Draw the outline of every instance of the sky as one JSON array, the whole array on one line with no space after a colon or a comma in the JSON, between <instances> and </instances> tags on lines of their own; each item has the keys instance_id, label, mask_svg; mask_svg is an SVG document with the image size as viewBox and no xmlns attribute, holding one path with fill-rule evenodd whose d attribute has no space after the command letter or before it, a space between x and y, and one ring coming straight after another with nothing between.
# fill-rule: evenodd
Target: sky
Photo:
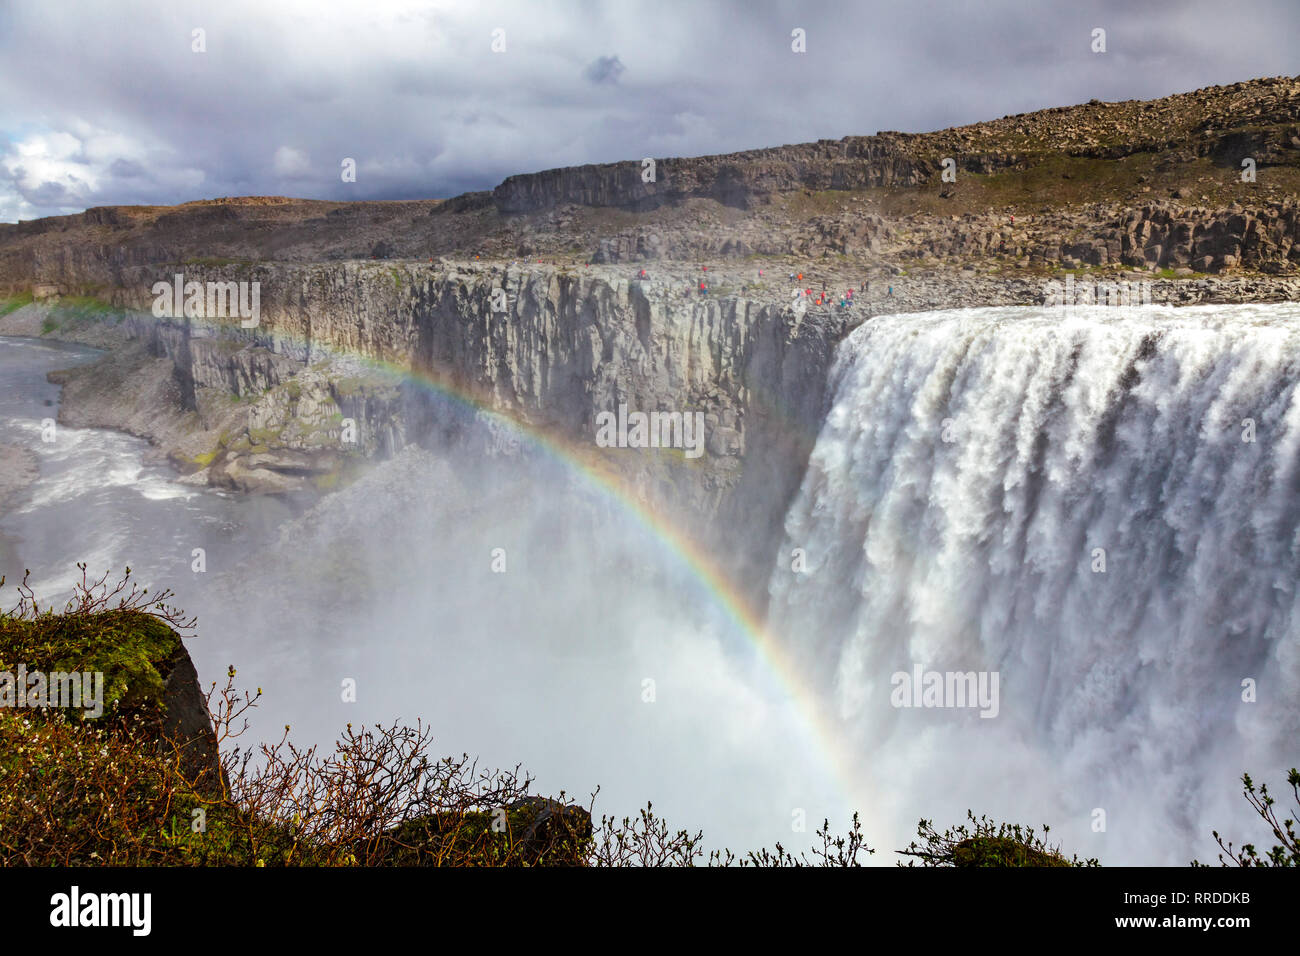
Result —
<instances>
[{"instance_id":1,"label":"sky","mask_svg":"<svg viewBox=\"0 0 1300 956\"><path fill-rule=\"evenodd\" d=\"M804 3L487 0L483 2L127 0L94 4L61 0L5 0L0 18L0 220L9 222L115 204L166 204L231 195L278 195L335 200L437 198L495 186L508 175L568 165L715 153L893 130L919 132L1086 100L1144 99L1257 77L1300 74L1299 0L1058 2L1054 0L984 0ZM1105 52L1092 51L1097 28L1105 31ZM355 182L343 180L346 159L355 160ZM795 30L803 30L805 52L795 52Z\"/></svg>"}]
</instances>

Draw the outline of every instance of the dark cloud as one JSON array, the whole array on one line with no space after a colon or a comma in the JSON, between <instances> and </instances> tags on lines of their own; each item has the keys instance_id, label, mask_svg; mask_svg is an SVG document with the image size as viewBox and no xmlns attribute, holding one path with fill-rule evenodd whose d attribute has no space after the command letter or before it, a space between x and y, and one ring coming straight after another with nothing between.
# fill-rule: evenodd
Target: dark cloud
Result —
<instances>
[{"instance_id":1,"label":"dark cloud","mask_svg":"<svg viewBox=\"0 0 1300 956\"><path fill-rule=\"evenodd\" d=\"M34 206L43 207L58 207L74 203L76 199L76 194L70 190L66 184L47 181L34 188L24 188L21 193L23 198Z\"/></svg>"},{"instance_id":2,"label":"dark cloud","mask_svg":"<svg viewBox=\"0 0 1300 956\"><path fill-rule=\"evenodd\" d=\"M119 158L113 161L109 168L109 173L117 178L128 179L139 178L145 176L145 169L140 163Z\"/></svg>"},{"instance_id":3,"label":"dark cloud","mask_svg":"<svg viewBox=\"0 0 1300 956\"><path fill-rule=\"evenodd\" d=\"M597 84L616 84L626 68L619 57L615 56L603 56L592 62L583 73L590 83Z\"/></svg>"},{"instance_id":4,"label":"dark cloud","mask_svg":"<svg viewBox=\"0 0 1300 956\"><path fill-rule=\"evenodd\" d=\"M462 6L384 0L334 7L298 0L194 5L135 0L97 7L64 0L14 0L0 11L0 221L66 212L92 205L131 202L171 203L219 195L279 193L338 199L435 197L491 187L514 172L647 156L698 155L895 129L922 131L1090 99L1145 99L1258 76L1295 73L1300 7L1294 0L1151 2L1105 0L1084 6L989 0L978 4L898 3L679 3L651 0L566 5L507 0ZM357 159L357 182L344 184L338 172L343 157ZM1107 53L1091 53L1091 33L1097 26L1107 30ZM191 32L205 29L207 53L191 52ZM792 52L791 31L806 31L807 53ZM492 52L493 30L504 30L505 52Z\"/></svg>"}]
</instances>

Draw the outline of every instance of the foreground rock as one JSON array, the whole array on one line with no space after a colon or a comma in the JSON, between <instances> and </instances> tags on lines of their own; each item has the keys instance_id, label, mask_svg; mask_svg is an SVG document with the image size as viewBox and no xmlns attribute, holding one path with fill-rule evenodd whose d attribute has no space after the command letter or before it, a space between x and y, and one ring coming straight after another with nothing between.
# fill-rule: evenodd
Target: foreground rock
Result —
<instances>
[{"instance_id":1,"label":"foreground rock","mask_svg":"<svg viewBox=\"0 0 1300 956\"><path fill-rule=\"evenodd\" d=\"M477 865L548 866L587 866L586 854L593 834L591 814L585 808L542 797L523 797L497 812L483 810L423 816L408 821L357 847L358 860L364 865L403 866L439 866L463 856L482 861Z\"/></svg>"}]
</instances>

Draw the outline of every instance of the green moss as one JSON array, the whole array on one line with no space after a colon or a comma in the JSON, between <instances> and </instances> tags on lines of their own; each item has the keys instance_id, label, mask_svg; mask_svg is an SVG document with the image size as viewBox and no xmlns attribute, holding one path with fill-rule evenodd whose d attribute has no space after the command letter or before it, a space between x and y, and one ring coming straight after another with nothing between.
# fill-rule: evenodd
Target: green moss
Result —
<instances>
[{"instance_id":1,"label":"green moss","mask_svg":"<svg viewBox=\"0 0 1300 956\"><path fill-rule=\"evenodd\" d=\"M1100 865L1095 858L1080 860L1077 856L1066 860L1059 847L1048 845L1047 838L1050 828L1044 824L1039 834L1034 828L1017 824L998 823L985 816L977 818L968 810L966 823L951 827L940 834L929 820L921 820L918 826L919 844L916 840L899 853L919 861L925 867L1094 867Z\"/></svg>"},{"instance_id":2,"label":"green moss","mask_svg":"<svg viewBox=\"0 0 1300 956\"><path fill-rule=\"evenodd\" d=\"M286 866L310 866L321 862L312 843L303 840L299 825L291 821L280 822L254 817L230 803L210 804L183 790L174 803L177 812L169 815L159 834L159 849L166 853L166 865L279 867ZM194 810L203 810L206 825L201 832L194 832Z\"/></svg>"},{"instance_id":3,"label":"green moss","mask_svg":"<svg viewBox=\"0 0 1300 956\"><path fill-rule=\"evenodd\" d=\"M530 865L581 865L591 834L576 818L556 819L556 826L546 839L526 848L521 845L536 822L540 807L530 802L497 811L475 810L434 814L407 821L384 833L375 849L386 866L435 866L447 860L475 860L479 865L492 866L518 859L521 853L530 858Z\"/></svg>"},{"instance_id":4,"label":"green moss","mask_svg":"<svg viewBox=\"0 0 1300 956\"><path fill-rule=\"evenodd\" d=\"M265 446L280 443L283 429L281 428L250 428L248 432L248 436L251 443L256 446Z\"/></svg>"},{"instance_id":5,"label":"green moss","mask_svg":"<svg viewBox=\"0 0 1300 956\"><path fill-rule=\"evenodd\" d=\"M52 306L41 327L41 335L47 335L57 331L71 329L93 323L111 321L118 325L125 317L124 311L108 302L93 296L67 296L60 299Z\"/></svg>"},{"instance_id":6,"label":"green moss","mask_svg":"<svg viewBox=\"0 0 1300 956\"><path fill-rule=\"evenodd\" d=\"M33 302L34 300L32 292L28 290L14 295L0 301L0 317L5 316Z\"/></svg>"},{"instance_id":7,"label":"green moss","mask_svg":"<svg viewBox=\"0 0 1300 956\"><path fill-rule=\"evenodd\" d=\"M60 299L56 307L60 311L83 313L103 313L116 311L117 307L110 303L94 296L65 296Z\"/></svg>"},{"instance_id":8,"label":"green moss","mask_svg":"<svg viewBox=\"0 0 1300 956\"><path fill-rule=\"evenodd\" d=\"M1034 848L1012 838L990 836L968 838L959 843L952 849L952 865L956 867L1070 867L1070 863L1056 853Z\"/></svg>"},{"instance_id":9,"label":"green moss","mask_svg":"<svg viewBox=\"0 0 1300 956\"><path fill-rule=\"evenodd\" d=\"M0 615L0 671L14 672L21 663L29 671L100 672L104 674L104 707L117 703L130 709L160 703L163 690L163 678L157 667L177 649L180 639L164 621L141 611L107 611L88 614L43 614L31 620Z\"/></svg>"}]
</instances>

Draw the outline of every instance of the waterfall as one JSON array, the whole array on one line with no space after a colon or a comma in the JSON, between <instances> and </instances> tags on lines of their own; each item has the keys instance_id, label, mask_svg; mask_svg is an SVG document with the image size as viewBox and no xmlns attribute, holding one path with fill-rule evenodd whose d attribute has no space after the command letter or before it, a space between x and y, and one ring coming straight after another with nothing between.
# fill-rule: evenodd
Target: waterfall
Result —
<instances>
[{"instance_id":1,"label":"waterfall","mask_svg":"<svg viewBox=\"0 0 1300 956\"><path fill-rule=\"evenodd\" d=\"M772 624L813 673L881 800L874 814L895 841L921 817L984 812L1019 815L1019 823L1052 823L1070 851L1111 863L1215 861L1211 829L1263 843L1236 784L1243 770L1282 786L1284 768L1300 764L1300 652L1296 592L1300 555L1300 305L958 310L874 318L841 342L830 382L830 408L785 525L785 545L770 583ZM996 715L968 706L922 706L915 675L937 673L935 702L952 705L952 675L996 675Z\"/></svg>"}]
</instances>

